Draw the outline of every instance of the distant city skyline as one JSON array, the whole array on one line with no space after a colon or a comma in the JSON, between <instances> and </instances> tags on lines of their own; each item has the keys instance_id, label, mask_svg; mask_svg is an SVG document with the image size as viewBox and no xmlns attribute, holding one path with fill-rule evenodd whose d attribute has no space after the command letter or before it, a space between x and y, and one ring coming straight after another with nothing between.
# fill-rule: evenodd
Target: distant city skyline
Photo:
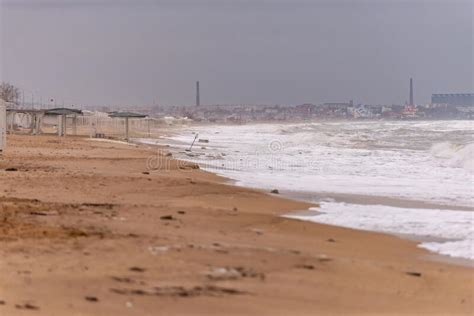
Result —
<instances>
[{"instance_id":1,"label":"distant city skyline","mask_svg":"<svg viewBox=\"0 0 474 316\"><path fill-rule=\"evenodd\" d=\"M27 100L43 98L43 104L53 97L57 103L112 106L117 105L192 105L196 103L196 81L200 82L200 104L293 104L355 101L370 104L404 104L409 101L409 79L414 79L414 104L429 103L433 93L469 93L474 91L473 30L473 2L469 0L416 0L412 1L376 0L192 0L64 0L2 0L0 7L0 80L10 82L25 90Z\"/></svg>"}]
</instances>

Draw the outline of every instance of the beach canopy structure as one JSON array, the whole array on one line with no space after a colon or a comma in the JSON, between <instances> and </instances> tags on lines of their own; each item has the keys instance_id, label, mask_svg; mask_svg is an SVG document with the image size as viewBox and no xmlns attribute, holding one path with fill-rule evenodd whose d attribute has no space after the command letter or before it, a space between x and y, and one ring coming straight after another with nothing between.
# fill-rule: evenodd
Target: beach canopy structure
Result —
<instances>
[{"instance_id":1,"label":"beach canopy structure","mask_svg":"<svg viewBox=\"0 0 474 316\"><path fill-rule=\"evenodd\" d=\"M41 125L43 120L44 114L44 110L26 109L17 109L12 107L8 108L8 106L6 110L7 122L7 128L10 133L14 134L14 127L16 118L20 117L20 120L24 122L29 127L31 135L37 135L41 134Z\"/></svg>"},{"instance_id":2,"label":"beach canopy structure","mask_svg":"<svg viewBox=\"0 0 474 316\"><path fill-rule=\"evenodd\" d=\"M125 119L125 138L128 142L129 138L129 120L132 119L140 119L148 117L148 115L146 115L138 113L130 112L110 112L109 115L110 118L118 118Z\"/></svg>"},{"instance_id":3,"label":"beach canopy structure","mask_svg":"<svg viewBox=\"0 0 474 316\"><path fill-rule=\"evenodd\" d=\"M72 116L73 120L73 134L77 134L77 115L82 115L83 113L81 110L68 108L56 108L52 109L49 109L44 112L45 115L50 115L59 117L58 118L58 136L66 136L67 120L67 116Z\"/></svg>"}]
</instances>

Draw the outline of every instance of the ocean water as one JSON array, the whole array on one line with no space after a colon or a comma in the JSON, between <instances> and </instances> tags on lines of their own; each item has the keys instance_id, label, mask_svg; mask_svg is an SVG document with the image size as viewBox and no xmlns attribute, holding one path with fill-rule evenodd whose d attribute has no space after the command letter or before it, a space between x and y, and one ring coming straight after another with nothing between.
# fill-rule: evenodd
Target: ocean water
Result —
<instances>
[{"instance_id":1,"label":"ocean water","mask_svg":"<svg viewBox=\"0 0 474 316\"><path fill-rule=\"evenodd\" d=\"M278 124L264 124L233 126L204 126L184 128L157 142L172 144L179 157L199 163L206 169L235 180L238 185L267 189L277 189L288 194L305 191L306 197L321 203L316 216L297 216L301 219L360 229L400 234L410 234L433 240L419 245L439 253L456 257L474 259L474 207L473 203L474 147L474 123L470 121L409 121L403 122L353 122ZM333 199L320 198L337 194L374 197L377 203L364 203L364 198L349 203ZM385 197L403 201L400 205L391 205ZM192 152L186 151L197 134L198 136ZM155 142L151 140L140 140L144 142Z\"/></svg>"}]
</instances>

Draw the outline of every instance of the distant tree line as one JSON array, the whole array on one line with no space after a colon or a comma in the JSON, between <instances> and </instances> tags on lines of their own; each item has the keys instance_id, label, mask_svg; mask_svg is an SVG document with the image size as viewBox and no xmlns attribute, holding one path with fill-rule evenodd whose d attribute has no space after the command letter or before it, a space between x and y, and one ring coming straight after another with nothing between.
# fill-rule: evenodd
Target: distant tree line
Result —
<instances>
[{"instance_id":1,"label":"distant tree line","mask_svg":"<svg viewBox=\"0 0 474 316\"><path fill-rule=\"evenodd\" d=\"M7 82L2 82L0 85L0 99L2 99L6 102L17 104L19 103L20 95L20 89L13 85Z\"/></svg>"}]
</instances>

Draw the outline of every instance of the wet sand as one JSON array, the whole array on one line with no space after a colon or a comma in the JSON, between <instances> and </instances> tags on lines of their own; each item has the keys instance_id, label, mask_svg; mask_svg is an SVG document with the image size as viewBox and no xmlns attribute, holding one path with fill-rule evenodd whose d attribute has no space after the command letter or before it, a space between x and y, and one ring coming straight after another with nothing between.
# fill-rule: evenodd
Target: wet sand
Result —
<instances>
[{"instance_id":1,"label":"wet sand","mask_svg":"<svg viewBox=\"0 0 474 316\"><path fill-rule=\"evenodd\" d=\"M9 137L9 148L0 161L0 315L334 315L367 314L418 315L424 313L445 315L472 314L474 279L472 268L431 260L429 252L416 247L416 242L382 234L358 231L279 217L294 210L305 210L313 205L254 190L228 185L223 178L199 170L195 164L174 161L171 157L156 156L157 150L150 147L91 141L81 138L15 136Z\"/></svg>"},{"instance_id":2,"label":"wet sand","mask_svg":"<svg viewBox=\"0 0 474 316\"><path fill-rule=\"evenodd\" d=\"M315 203L323 201L329 201L365 205L383 205L395 207L406 208L431 209L448 210L470 211L474 211L474 207L470 206L450 205L435 203L430 203L425 201L404 199L402 198L390 197L371 195L366 195L345 193L323 192L282 192L286 195L292 198L299 200L307 201L311 203Z\"/></svg>"}]
</instances>

